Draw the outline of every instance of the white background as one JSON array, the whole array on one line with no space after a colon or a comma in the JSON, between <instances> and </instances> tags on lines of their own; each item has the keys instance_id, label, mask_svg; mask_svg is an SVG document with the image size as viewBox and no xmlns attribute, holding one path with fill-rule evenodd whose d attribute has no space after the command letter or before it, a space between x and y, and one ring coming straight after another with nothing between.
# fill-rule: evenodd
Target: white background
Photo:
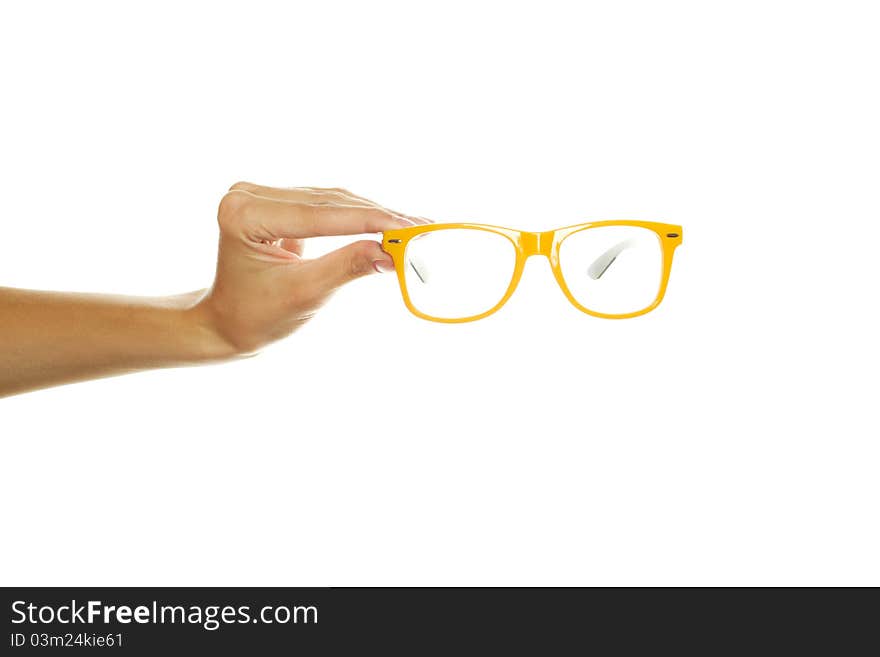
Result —
<instances>
[{"instance_id":1,"label":"white background","mask_svg":"<svg viewBox=\"0 0 880 657\"><path fill-rule=\"evenodd\" d=\"M421 321L406 312L393 277L376 275L346 287L308 327L253 359L226 365L146 373L43 391L0 401L0 582L9 585L730 584L880 584L877 382L878 186L878 19L870 2L764 2L400 3L5 3L0 11L0 227L0 285L160 296L209 286L215 257L217 203L229 184L241 179L277 186L342 186L408 213L542 230L590 219L626 218L678 222L685 227L665 303L644 318L616 322L591 318L568 305L543 260L530 259L518 292L498 314L477 323L450 326ZM311 244L316 254L343 242L326 240Z\"/></svg>"}]
</instances>

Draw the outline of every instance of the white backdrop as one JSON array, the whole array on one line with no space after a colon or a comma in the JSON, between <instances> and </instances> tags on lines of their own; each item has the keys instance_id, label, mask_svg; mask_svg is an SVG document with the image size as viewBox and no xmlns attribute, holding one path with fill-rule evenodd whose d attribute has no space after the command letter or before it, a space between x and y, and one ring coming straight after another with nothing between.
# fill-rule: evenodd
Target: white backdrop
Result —
<instances>
[{"instance_id":1,"label":"white backdrop","mask_svg":"<svg viewBox=\"0 0 880 657\"><path fill-rule=\"evenodd\" d=\"M209 285L216 253L216 205L227 187L240 178L269 185L341 186L408 213L542 230L590 219L628 218L681 223L685 228L664 304L644 318L612 322L582 315L563 298L545 260L530 259L519 289L505 308L486 320L464 325L431 324L408 314L392 276L371 276L344 289L308 327L253 359L211 367L153 372L53 389L0 401L0 582L7 585L880 584L878 505L877 334L878 162L878 21L870 2L545 2L341 3L18 3L0 8L0 190L0 285L151 295L177 293ZM345 241L326 239L308 245L317 254Z\"/></svg>"}]
</instances>

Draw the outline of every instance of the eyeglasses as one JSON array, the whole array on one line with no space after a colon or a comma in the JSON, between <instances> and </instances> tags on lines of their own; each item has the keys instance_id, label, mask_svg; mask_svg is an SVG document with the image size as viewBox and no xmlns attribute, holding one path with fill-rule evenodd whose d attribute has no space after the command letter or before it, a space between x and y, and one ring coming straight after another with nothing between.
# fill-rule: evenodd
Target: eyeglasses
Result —
<instances>
[{"instance_id":1,"label":"eyeglasses","mask_svg":"<svg viewBox=\"0 0 880 657\"><path fill-rule=\"evenodd\" d=\"M418 317L437 322L465 322L481 319L495 312L510 298L520 279L526 259L533 255L546 255L559 286L572 304L584 313L603 318L627 318L645 314L658 306L665 294L675 248L682 242L682 227L673 225L635 221L604 221L583 224L537 233L479 224L459 223L420 225L387 231L383 235L382 248L392 256L405 304Z\"/></svg>"}]
</instances>

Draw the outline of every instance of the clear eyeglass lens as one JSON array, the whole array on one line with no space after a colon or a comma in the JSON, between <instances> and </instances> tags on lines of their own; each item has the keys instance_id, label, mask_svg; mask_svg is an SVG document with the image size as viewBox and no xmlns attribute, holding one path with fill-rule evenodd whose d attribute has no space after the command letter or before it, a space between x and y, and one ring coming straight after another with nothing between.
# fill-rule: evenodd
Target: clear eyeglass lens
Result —
<instances>
[{"instance_id":1,"label":"clear eyeglass lens","mask_svg":"<svg viewBox=\"0 0 880 657\"><path fill-rule=\"evenodd\" d=\"M641 311L652 305L659 295L663 266L663 252L659 236L652 230L634 226L606 226L585 229L569 235L560 245L559 259L562 275L571 294L582 306L595 312L612 315L620 315Z\"/></svg>"},{"instance_id":2,"label":"clear eyeglass lens","mask_svg":"<svg viewBox=\"0 0 880 657\"><path fill-rule=\"evenodd\" d=\"M516 262L516 252L513 242L501 234L479 229L443 229L420 234L409 241L405 253L405 283L411 303L419 311L431 317L446 319L461 319L481 314L494 308L503 298L511 282Z\"/></svg>"}]
</instances>

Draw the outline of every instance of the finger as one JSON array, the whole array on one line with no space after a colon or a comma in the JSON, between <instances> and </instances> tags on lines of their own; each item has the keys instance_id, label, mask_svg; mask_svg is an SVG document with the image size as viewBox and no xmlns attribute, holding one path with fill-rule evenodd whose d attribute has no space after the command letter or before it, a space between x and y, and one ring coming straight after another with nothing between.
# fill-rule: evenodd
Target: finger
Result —
<instances>
[{"instance_id":1,"label":"finger","mask_svg":"<svg viewBox=\"0 0 880 657\"><path fill-rule=\"evenodd\" d=\"M414 225L433 223L432 221L423 217L414 216L399 212L381 205L363 197L356 195L349 191L341 188L332 188L330 191L334 192L344 199L350 199L353 201L365 203L391 211L396 216L402 217L408 220ZM319 189L317 188L307 188L310 189Z\"/></svg>"},{"instance_id":2,"label":"finger","mask_svg":"<svg viewBox=\"0 0 880 657\"><path fill-rule=\"evenodd\" d=\"M236 183L230 187L230 191L245 191L255 195L277 200L282 200L315 204L328 203L373 207L379 205L369 201L338 192L334 189L326 189L310 187L301 187L281 188L265 186L242 181Z\"/></svg>"},{"instance_id":3,"label":"finger","mask_svg":"<svg viewBox=\"0 0 880 657\"><path fill-rule=\"evenodd\" d=\"M341 188L330 188L304 187L299 189L312 191L314 193L330 195L350 202L355 201L379 207L384 207L379 204L369 199L355 194L347 189Z\"/></svg>"},{"instance_id":4,"label":"finger","mask_svg":"<svg viewBox=\"0 0 880 657\"><path fill-rule=\"evenodd\" d=\"M385 210L395 216L409 220L411 224L421 223L414 217L392 210L366 198L356 195L349 191L341 188L296 187L292 188L279 188L259 185L243 181L234 184L229 191L239 190L246 191L259 196L272 199L317 204L328 203L352 206L373 207Z\"/></svg>"},{"instance_id":5,"label":"finger","mask_svg":"<svg viewBox=\"0 0 880 657\"><path fill-rule=\"evenodd\" d=\"M238 182L231 187L229 191L241 190L265 198L313 204L332 204L352 206L381 208L387 210L393 214L398 214L370 200L357 196L339 188L327 188L305 187L280 188L265 186L247 182Z\"/></svg>"},{"instance_id":6,"label":"finger","mask_svg":"<svg viewBox=\"0 0 880 657\"><path fill-rule=\"evenodd\" d=\"M281 247L286 250L299 256L302 256L304 251L304 241L300 239L291 239L285 238L281 240Z\"/></svg>"},{"instance_id":7,"label":"finger","mask_svg":"<svg viewBox=\"0 0 880 657\"><path fill-rule=\"evenodd\" d=\"M387 210L370 207L339 205L320 205L269 199L241 190L234 190L226 194L221 202L218 217L222 230L238 232L249 239L261 242L274 241L280 238L297 239L319 236L346 235L380 232L408 226L409 222L396 218Z\"/></svg>"},{"instance_id":8,"label":"finger","mask_svg":"<svg viewBox=\"0 0 880 657\"><path fill-rule=\"evenodd\" d=\"M322 293L328 293L350 281L372 273L393 271L394 263L390 256L382 250L379 243L371 240L362 240L347 245L313 260L307 261L297 268L298 275L305 275L308 279L306 284Z\"/></svg>"},{"instance_id":9,"label":"finger","mask_svg":"<svg viewBox=\"0 0 880 657\"><path fill-rule=\"evenodd\" d=\"M305 187L300 189L309 191L316 194L325 194L341 203L348 204L362 204L386 210L390 212L396 217L406 219L410 224L415 225L422 223L418 218L389 208L364 197L355 194L344 188L327 188Z\"/></svg>"}]
</instances>

